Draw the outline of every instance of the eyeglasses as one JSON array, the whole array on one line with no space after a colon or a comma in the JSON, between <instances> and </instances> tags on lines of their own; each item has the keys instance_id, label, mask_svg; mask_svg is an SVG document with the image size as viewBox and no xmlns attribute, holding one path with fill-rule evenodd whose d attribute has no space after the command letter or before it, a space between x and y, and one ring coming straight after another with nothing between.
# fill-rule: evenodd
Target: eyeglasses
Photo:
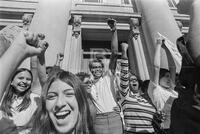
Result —
<instances>
[{"instance_id":1,"label":"eyeglasses","mask_svg":"<svg viewBox=\"0 0 200 134\"><path fill-rule=\"evenodd\" d=\"M138 81L138 79L134 78L136 79L130 79L130 81Z\"/></svg>"},{"instance_id":2,"label":"eyeglasses","mask_svg":"<svg viewBox=\"0 0 200 134\"><path fill-rule=\"evenodd\" d=\"M89 85L87 84L92 84L93 82L89 80L83 83L85 84Z\"/></svg>"},{"instance_id":3,"label":"eyeglasses","mask_svg":"<svg viewBox=\"0 0 200 134\"><path fill-rule=\"evenodd\" d=\"M93 69L100 68L102 68L102 66L92 66Z\"/></svg>"}]
</instances>

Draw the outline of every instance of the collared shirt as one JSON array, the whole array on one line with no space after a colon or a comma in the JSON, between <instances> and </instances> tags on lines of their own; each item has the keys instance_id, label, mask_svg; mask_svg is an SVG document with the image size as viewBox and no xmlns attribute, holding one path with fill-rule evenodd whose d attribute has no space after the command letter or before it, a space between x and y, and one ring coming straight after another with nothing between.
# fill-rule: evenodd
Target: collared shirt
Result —
<instances>
[{"instance_id":1,"label":"collared shirt","mask_svg":"<svg viewBox=\"0 0 200 134\"><path fill-rule=\"evenodd\" d=\"M171 109L174 99L178 97L178 93L172 89L165 89L159 85L157 85L151 81L150 81L148 89L148 94L151 99L153 104L154 104L158 111L163 112L165 115L165 120L162 122L161 127L165 129L169 129L170 128L170 124L171 120L170 119L171 115L170 112L171 114Z\"/></svg>"},{"instance_id":2,"label":"collared shirt","mask_svg":"<svg viewBox=\"0 0 200 134\"><path fill-rule=\"evenodd\" d=\"M110 70L106 72L105 73L97 82L92 85L91 90L91 94L95 101L94 100L95 105L97 108L97 114L100 113L112 112L114 107L118 105L117 104L115 100L115 96L114 95L113 90L115 90L113 84L114 86L114 79L112 79L113 75Z\"/></svg>"}]
</instances>

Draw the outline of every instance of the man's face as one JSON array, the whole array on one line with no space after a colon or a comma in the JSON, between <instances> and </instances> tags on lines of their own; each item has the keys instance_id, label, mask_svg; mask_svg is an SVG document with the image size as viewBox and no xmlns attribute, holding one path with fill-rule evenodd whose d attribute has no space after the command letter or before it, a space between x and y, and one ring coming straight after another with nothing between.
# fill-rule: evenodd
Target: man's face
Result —
<instances>
[{"instance_id":1,"label":"man's face","mask_svg":"<svg viewBox=\"0 0 200 134\"><path fill-rule=\"evenodd\" d=\"M102 76L103 72L103 68L100 62L94 62L92 63L91 72L95 79L98 79Z\"/></svg>"}]
</instances>

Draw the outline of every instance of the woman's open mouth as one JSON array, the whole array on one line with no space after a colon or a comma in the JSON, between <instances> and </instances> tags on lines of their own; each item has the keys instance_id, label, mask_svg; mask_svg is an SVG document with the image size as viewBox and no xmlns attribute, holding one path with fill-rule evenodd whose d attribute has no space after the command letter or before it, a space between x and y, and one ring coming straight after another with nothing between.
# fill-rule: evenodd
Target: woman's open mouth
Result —
<instances>
[{"instance_id":1,"label":"woman's open mouth","mask_svg":"<svg viewBox=\"0 0 200 134\"><path fill-rule=\"evenodd\" d=\"M63 119L67 117L71 112L70 110L66 110L62 111L56 112L54 114L57 119Z\"/></svg>"}]
</instances>

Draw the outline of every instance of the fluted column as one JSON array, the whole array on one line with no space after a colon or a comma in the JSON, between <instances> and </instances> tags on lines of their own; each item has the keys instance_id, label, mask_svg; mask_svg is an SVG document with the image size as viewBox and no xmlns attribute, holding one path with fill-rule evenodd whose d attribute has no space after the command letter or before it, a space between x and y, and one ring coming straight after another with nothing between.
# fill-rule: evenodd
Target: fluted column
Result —
<instances>
[{"instance_id":1,"label":"fluted column","mask_svg":"<svg viewBox=\"0 0 200 134\"><path fill-rule=\"evenodd\" d=\"M33 14L29 13L24 13L23 17L22 15L23 29L28 30L29 30L29 28L33 18Z\"/></svg>"},{"instance_id":2,"label":"fluted column","mask_svg":"<svg viewBox=\"0 0 200 134\"><path fill-rule=\"evenodd\" d=\"M139 22L138 18L130 18L130 29L129 44L129 48L128 52L129 56L130 70L131 68L132 73L134 73L140 76L141 79L144 80L149 79L149 75L148 71L145 57L142 44L141 41L139 27Z\"/></svg>"},{"instance_id":3,"label":"fluted column","mask_svg":"<svg viewBox=\"0 0 200 134\"><path fill-rule=\"evenodd\" d=\"M133 0L131 1L135 1L138 12L141 12L142 16L142 23L141 23L144 35L145 38L147 51L149 53L146 53L146 57L149 57L150 62L151 61L148 66L149 71L151 76L153 76L153 61L155 49L155 40L158 36L157 32L161 33L163 35L169 39L169 40L175 44L176 43L176 39L181 36L181 33L178 27L174 17L168 5L167 0ZM163 56L161 58L161 67L168 68L166 53L162 50L161 52Z\"/></svg>"},{"instance_id":4,"label":"fluted column","mask_svg":"<svg viewBox=\"0 0 200 134\"><path fill-rule=\"evenodd\" d=\"M68 25L67 33L65 45L64 56L62 67L64 70L68 71L69 69L69 65L68 64L70 57L71 51L70 50L72 38L72 25Z\"/></svg>"},{"instance_id":5,"label":"fluted column","mask_svg":"<svg viewBox=\"0 0 200 134\"><path fill-rule=\"evenodd\" d=\"M73 22L72 27L71 42L69 43L72 43L67 45L70 45L69 50L69 54L65 53L65 56L67 56L67 60L69 61L66 61L67 63L66 69L74 73L76 73L80 71L81 69L82 52L82 46L81 29L81 20L82 16L80 15L74 15L72 16Z\"/></svg>"}]
</instances>

